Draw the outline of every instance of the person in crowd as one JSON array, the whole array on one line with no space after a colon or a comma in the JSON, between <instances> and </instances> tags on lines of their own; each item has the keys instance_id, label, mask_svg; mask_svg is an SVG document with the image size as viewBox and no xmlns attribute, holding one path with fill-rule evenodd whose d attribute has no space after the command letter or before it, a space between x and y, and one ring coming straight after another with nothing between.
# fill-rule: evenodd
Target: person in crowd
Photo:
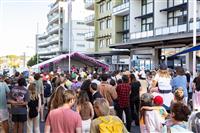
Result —
<instances>
[{"instance_id":1,"label":"person in crowd","mask_svg":"<svg viewBox=\"0 0 200 133\"><path fill-rule=\"evenodd\" d=\"M140 99L140 108L141 106L140 115L140 132L143 133L159 133L161 132L163 127L162 122L162 120L161 120L157 110L151 109L146 109L144 108L143 110L143 107L147 107L145 106L152 107L153 105L153 97L152 95L148 93L144 93L144 95L143 93Z\"/></svg>"},{"instance_id":2,"label":"person in crowd","mask_svg":"<svg viewBox=\"0 0 200 133\"><path fill-rule=\"evenodd\" d=\"M107 78L108 80L108 75L106 74L102 74L101 78L102 80L100 85L99 86L99 91L100 93L103 97L104 98L107 100L108 100L111 110L112 108L111 113L114 113L114 102L117 98L117 93L115 88L109 84L108 85Z\"/></svg>"},{"instance_id":3,"label":"person in crowd","mask_svg":"<svg viewBox=\"0 0 200 133\"><path fill-rule=\"evenodd\" d=\"M12 89L10 93L8 102L11 103L11 107L12 121L14 122L14 126L13 131L15 133L20 133L24 132L24 122L28 121L27 120L27 107L26 107L28 103L29 99L29 93L27 89L24 85L26 82L27 81L23 78L19 78L18 81L18 86L17 86Z\"/></svg>"},{"instance_id":4,"label":"person in crowd","mask_svg":"<svg viewBox=\"0 0 200 133\"><path fill-rule=\"evenodd\" d=\"M3 75L0 75L0 123L2 123L2 126L3 130L5 133L9 133L9 123L8 125L9 114L7 104L7 97L10 91L10 90L8 86L3 80Z\"/></svg>"},{"instance_id":5,"label":"person in crowd","mask_svg":"<svg viewBox=\"0 0 200 133\"><path fill-rule=\"evenodd\" d=\"M50 99L50 97L52 93L52 87L50 83L49 83L47 78L46 77L45 75L43 78L44 94L44 103L45 109L47 106L49 105L47 105Z\"/></svg>"},{"instance_id":6,"label":"person in crowd","mask_svg":"<svg viewBox=\"0 0 200 133\"><path fill-rule=\"evenodd\" d=\"M113 116L109 115L110 113L109 104L107 100L103 98L99 98L94 101L94 106L95 114L96 112L98 118L92 120L90 129L90 133L108 133L110 129L112 131L110 132L124 133L128 133L128 132L120 118L116 117L118 116Z\"/></svg>"},{"instance_id":7,"label":"person in crowd","mask_svg":"<svg viewBox=\"0 0 200 133\"><path fill-rule=\"evenodd\" d=\"M166 110L169 111L170 109L171 102L174 97L172 92L171 81L171 77L167 69L166 63L165 65L163 62L160 66L160 70L159 68L158 72L154 78L152 82L152 88L158 87L157 88L159 89L157 90L159 94L163 99L163 106L165 106Z\"/></svg>"},{"instance_id":8,"label":"person in crowd","mask_svg":"<svg viewBox=\"0 0 200 133\"><path fill-rule=\"evenodd\" d=\"M130 104L131 114L132 120L134 120L136 125L139 125L139 111L140 97L140 93L139 95L141 85L140 83L136 78L134 74L132 74L130 75L131 81L131 89L130 100Z\"/></svg>"},{"instance_id":9,"label":"person in crowd","mask_svg":"<svg viewBox=\"0 0 200 133\"><path fill-rule=\"evenodd\" d=\"M64 94L64 101L62 106L56 109L50 111L50 112L48 115L45 125L45 133L81 133L82 128L81 117L78 112L74 112L71 108L72 108L76 101L76 94L71 90L65 90L63 96Z\"/></svg>"},{"instance_id":10,"label":"person in crowd","mask_svg":"<svg viewBox=\"0 0 200 133\"><path fill-rule=\"evenodd\" d=\"M187 86L187 78L186 78L184 69L182 67L178 66L177 68L176 66L176 77L173 78L171 82L171 84L174 92L176 88L177 90L178 87L182 87L183 88L184 96L184 102L187 106L188 97Z\"/></svg>"},{"instance_id":11,"label":"person in crowd","mask_svg":"<svg viewBox=\"0 0 200 133\"><path fill-rule=\"evenodd\" d=\"M191 73L188 71L186 71L185 76L186 74L187 82L187 86L188 98L188 102L191 101L192 97L192 85L193 79Z\"/></svg>"},{"instance_id":12,"label":"person in crowd","mask_svg":"<svg viewBox=\"0 0 200 133\"><path fill-rule=\"evenodd\" d=\"M95 83L98 85L100 85L101 82L98 80L98 76L97 73L94 73L92 77L92 81L90 82Z\"/></svg>"},{"instance_id":13,"label":"person in crowd","mask_svg":"<svg viewBox=\"0 0 200 133\"><path fill-rule=\"evenodd\" d=\"M39 124L40 126L39 115L38 115L40 108L41 104L41 100L40 96L37 92L36 89L37 91L35 83L30 83L28 87L29 95L28 109L28 113L27 128L27 133L33 133L33 128L35 133L40 133L40 128Z\"/></svg>"},{"instance_id":14,"label":"person in crowd","mask_svg":"<svg viewBox=\"0 0 200 133\"><path fill-rule=\"evenodd\" d=\"M93 104L94 101L98 98L102 98L102 95L99 93L97 84L95 83L91 83L90 87L90 91L92 94L92 99L91 103Z\"/></svg>"},{"instance_id":15,"label":"person in crowd","mask_svg":"<svg viewBox=\"0 0 200 133\"><path fill-rule=\"evenodd\" d=\"M171 103L171 108L173 104L179 102L184 103L184 92L182 87L180 87L177 89L176 90L174 93L174 98Z\"/></svg>"},{"instance_id":16,"label":"person in crowd","mask_svg":"<svg viewBox=\"0 0 200 133\"><path fill-rule=\"evenodd\" d=\"M188 123L187 123L190 113L191 113L188 107L183 103L177 102L178 103L174 103L171 108L171 119L166 122L167 129L164 130L168 133L175 133L182 132L187 133L185 132L189 133L190 131L188 129Z\"/></svg>"},{"instance_id":17,"label":"person in crowd","mask_svg":"<svg viewBox=\"0 0 200 133\"><path fill-rule=\"evenodd\" d=\"M141 110L145 109L146 110L155 110L157 112L159 119L160 122L162 122L160 123L164 125L165 123L166 118L168 117L168 113L167 112L163 106L163 98L162 97L158 95L159 96L155 96L153 99L153 106L151 107L147 106L143 106L141 109Z\"/></svg>"},{"instance_id":18,"label":"person in crowd","mask_svg":"<svg viewBox=\"0 0 200 133\"><path fill-rule=\"evenodd\" d=\"M44 122L44 88L42 79L40 74L38 73L37 72L34 76L36 86L37 92L39 95L40 93L41 101L40 116L41 121Z\"/></svg>"},{"instance_id":19,"label":"person in crowd","mask_svg":"<svg viewBox=\"0 0 200 133\"><path fill-rule=\"evenodd\" d=\"M79 75L76 82L76 80L75 80L72 85L71 88L71 89L76 91L76 92L80 91L80 90L82 83L82 79Z\"/></svg>"},{"instance_id":20,"label":"person in crowd","mask_svg":"<svg viewBox=\"0 0 200 133\"><path fill-rule=\"evenodd\" d=\"M194 83L193 88L193 94L192 98L193 104L193 110L197 110L200 111L200 73L193 81L193 85Z\"/></svg>"},{"instance_id":21,"label":"person in crowd","mask_svg":"<svg viewBox=\"0 0 200 133\"><path fill-rule=\"evenodd\" d=\"M89 97L90 101L92 101L92 93L90 91L91 80L89 79L87 79L84 81L83 82L80 89L82 91L86 91Z\"/></svg>"},{"instance_id":22,"label":"person in crowd","mask_svg":"<svg viewBox=\"0 0 200 133\"><path fill-rule=\"evenodd\" d=\"M89 96L88 98L87 92L83 91L81 91L78 98L77 107L77 113L78 111L82 119L82 133L89 133L90 129L91 120L92 120L94 116L94 112L93 107L90 101L89 100Z\"/></svg>"},{"instance_id":23,"label":"person in crowd","mask_svg":"<svg viewBox=\"0 0 200 133\"><path fill-rule=\"evenodd\" d=\"M142 69L140 72L139 77L139 81L141 85L140 92L140 97L143 93L147 93L148 85L148 83L146 79L146 74L143 66Z\"/></svg>"},{"instance_id":24,"label":"person in crowd","mask_svg":"<svg viewBox=\"0 0 200 133\"><path fill-rule=\"evenodd\" d=\"M116 110L118 118L119 117L122 121L123 117L123 111L125 112L126 118L126 126L129 132L131 127L130 106L130 102L129 104L130 100L129 97L131 93L131 87L129 83L129 79L127 75L123 75L122 77L123 83L118 85L117 86L116 90L118 98L117 100L119 108Z\"/></svg>"}]
</instances>

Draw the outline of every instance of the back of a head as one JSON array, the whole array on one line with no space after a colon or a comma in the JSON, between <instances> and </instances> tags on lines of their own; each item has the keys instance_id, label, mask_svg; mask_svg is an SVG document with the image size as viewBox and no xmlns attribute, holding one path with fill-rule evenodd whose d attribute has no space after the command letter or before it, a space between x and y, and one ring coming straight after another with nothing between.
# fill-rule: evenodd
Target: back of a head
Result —
<instances>
[{"instance_id":1,"label":"back of a head","mask_svg":"<svg viewBox=\"0 0 200 133\"><path fill-rule=\"evenodd\" d=\"M108 77L108 75L106 74L102 74L101 77L102 81L107 81Z\"/></svg>"},{"instance_id":2,"label":"back of a head","mask_svg":"<svg viewBox=\"0 0 200 133\"><path fill-rule=\"evenodd\" d=\"M175 99L178 101L176 102L181 102L183 100L184 96L184 92L182 87L178 88L174 93Z\"/></svg>"},{"instance_id":3,"label":"back of a head","mask_svg":"<svg viewBox=\"0 0 200 133\"><path fill-rule=\"evenodd\" d=\"M76 98L76 93L72 90L65 90L63 94L64 98L64 103L69 103L71 100Z\"/></svg>"},{"instance_id":4,"label":"back of a head","mask_svg":"<svg viewBox=\"0 0 200 133\"><path fill-rule=\"evenodd\" d=\"M187 121L190 114L191 113L189 109L185 104L178 102L179 103L174 103L171 108L173 108L171 110L172 114L173 112L174 114L173 118L178 121Z\"/></svg>"},{"instance_id":5,"label":"back of a head","mask_svg":"<svg viewBox=\"0 0 200 133\"><path fill-rule=\"evenodd\" d=\"M95 83L91 83L91 87L95 92L97 89L97 84Z\"/></svg>"},{"instance_id":6,"label":"back of a head","mask_svg":"<svg viewBox=\"0 0 200 133\"><path fill-rule=\"evenodd\" d=\"M93 79L97 79L97 77L98 77L96 73L93 74Z\"/></svg>"},{"instance_id":7,"label":"back of a head","mask_svg":"<svg viewBox=\"0 0 200 133\"><path fill-rule=\"evenodd\" d=\"M18 79L18 85L21 86L26 86L27 84L25 78L22 78L22 77Z\"/></svg>"},{"instance_id":8,"label":"back of a head","mask_svg":"<svg viewBox=\"0 0 200 133\"><path fill-rule=\"evenodd\" d=\"M115 80L113 79L110 80L110 85L115 86L116 84Z\"/></svg>"},{"instance_id":9,"label":"back of a head","mask_svg":"<svg viewBox=\"0 0 200 133\"><path fill-rule=\"evenodd\" d=\"M39 75L41 74L37 73L34 75L34 79L37 80L39 80L41 76Z\"/></svg>"},{"instance_id":10,"label":"back of a head","mask_svg":"<svg viewBox=\"0 0 200 133\"><path fill-rule=\"evenodd\" d=\"M153 96L149 93L145 93L143 94L142 94L140 99L141 101L141 107L144 106L152 106Z\"/></svg>"},{"instance_id":11,"label":"back of a head","mask_svg":"<svg viewBox=\"0 0 200 133\"><path fill-rule=\"evenodd\" d=\"M104 116L109 115L110 111L109 106L109 104L107 100L103 98L97 98L94 102L94 108L97 108L99 111L101 113L96 115Z\"/></svg>"},{"instance_id":12,"label":"back of a head","mask_svg":"<svg viewBox=\"0 0 200 133\"><path fill-rule=\"evenodd\" d=\"M178 75L182 75L180 76L185 75L185 71L184 71L183 67L179 66L177 67L176 68L176 74Z\"/></svg>"},{"instance_id":13,"label":"back of a head","mask_svg":"<svg viewBox=\"0 0 200 133\"><path fill-rule=\"evenodd\" d=\"M129 81L129 79L127 75L123 75L122 77L123 83L128 83Z\"/></svg>"},{"instance_id":14,"label":"back of a head","mask_svg":"<svg viewBox=\"0 0 200 133\"><path fill-rule=\"evenodd\" d=\"M134 74L131 74L130 77L131 81L134 82L136 81L136 78Z\"/></svg>"},{"instance_id":15,"label":"back of a head","mask_svg":"<svg viewBox=\"0 0 200 133\"><path fill-rule=\"evenodd\" d=\"M78 99L78 104L84 104L85 102L89 102L89 97L86 91L82 90L79 94Z\"/></svg>"}]
</instances>

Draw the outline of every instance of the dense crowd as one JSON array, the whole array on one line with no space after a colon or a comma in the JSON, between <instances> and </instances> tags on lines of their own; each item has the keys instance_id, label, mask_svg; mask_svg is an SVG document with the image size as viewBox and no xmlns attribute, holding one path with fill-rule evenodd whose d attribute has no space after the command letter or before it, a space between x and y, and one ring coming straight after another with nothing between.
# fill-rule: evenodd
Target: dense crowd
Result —
<instances>
[{"instance_id":1,"label":"dense crowd","mask_svg":"<svg viewBox=\"0 0 200 133\"><path fill-rule=\"evenodd\" d=\"M138 72L134 67L131 71L99 72L100 71L89 72L83 69L80 71L73 69L69 75L67 72L33 73L27 77L17 72L11 77L0 75L0 121L5 133L11 132L16 133L21 133L25 131L26 126L26 133L40 133L40 123L45 121L45 133L101 133L126 133L131 131L133 126L140 126L140 133L173 133L182 132L186 133L193 132L197 133L200 132L200 75L194 78L189 72L184 70L182 67L178 67L174 70L168 69L165 64L161 64L158 70L145 70L144 66Z\"/></svg>"}]
</instances>

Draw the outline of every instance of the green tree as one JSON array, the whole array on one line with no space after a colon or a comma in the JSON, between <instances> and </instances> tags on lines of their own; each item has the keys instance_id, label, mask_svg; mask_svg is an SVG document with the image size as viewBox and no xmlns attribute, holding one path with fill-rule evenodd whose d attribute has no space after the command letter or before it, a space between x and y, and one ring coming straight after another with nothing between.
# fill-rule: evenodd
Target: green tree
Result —
<instances>
[{"instance_id":1,"label":"green tree","mask_svg":"<svg viewBox=\"0 0 200 133\"><path fill-rule=\"evenodd\" d=\"M27 63L27 66L31 66L30 67L36 64L37 64L37 55L35 55L32 57L31 58Z\"/></svg>"}]
</instances>

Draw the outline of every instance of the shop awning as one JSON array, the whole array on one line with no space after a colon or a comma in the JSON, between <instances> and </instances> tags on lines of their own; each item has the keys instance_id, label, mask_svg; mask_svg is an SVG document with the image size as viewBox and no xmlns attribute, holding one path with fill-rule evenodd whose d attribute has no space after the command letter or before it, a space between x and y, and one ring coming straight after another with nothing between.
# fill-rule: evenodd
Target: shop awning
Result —
<instances>
[{"instance_id":1,"label":"shop awning","mask_svg":"<svg viewBox=\"0 0 200 133\"><path fill-rule=\"evenodd\" d=\"M200 44L197 44L197 46L192 47L188 49L182 51L171 56L169 57L174 57L179 55L184 54L191 52L200 50Z\"/></svg>"}]
</instances>

